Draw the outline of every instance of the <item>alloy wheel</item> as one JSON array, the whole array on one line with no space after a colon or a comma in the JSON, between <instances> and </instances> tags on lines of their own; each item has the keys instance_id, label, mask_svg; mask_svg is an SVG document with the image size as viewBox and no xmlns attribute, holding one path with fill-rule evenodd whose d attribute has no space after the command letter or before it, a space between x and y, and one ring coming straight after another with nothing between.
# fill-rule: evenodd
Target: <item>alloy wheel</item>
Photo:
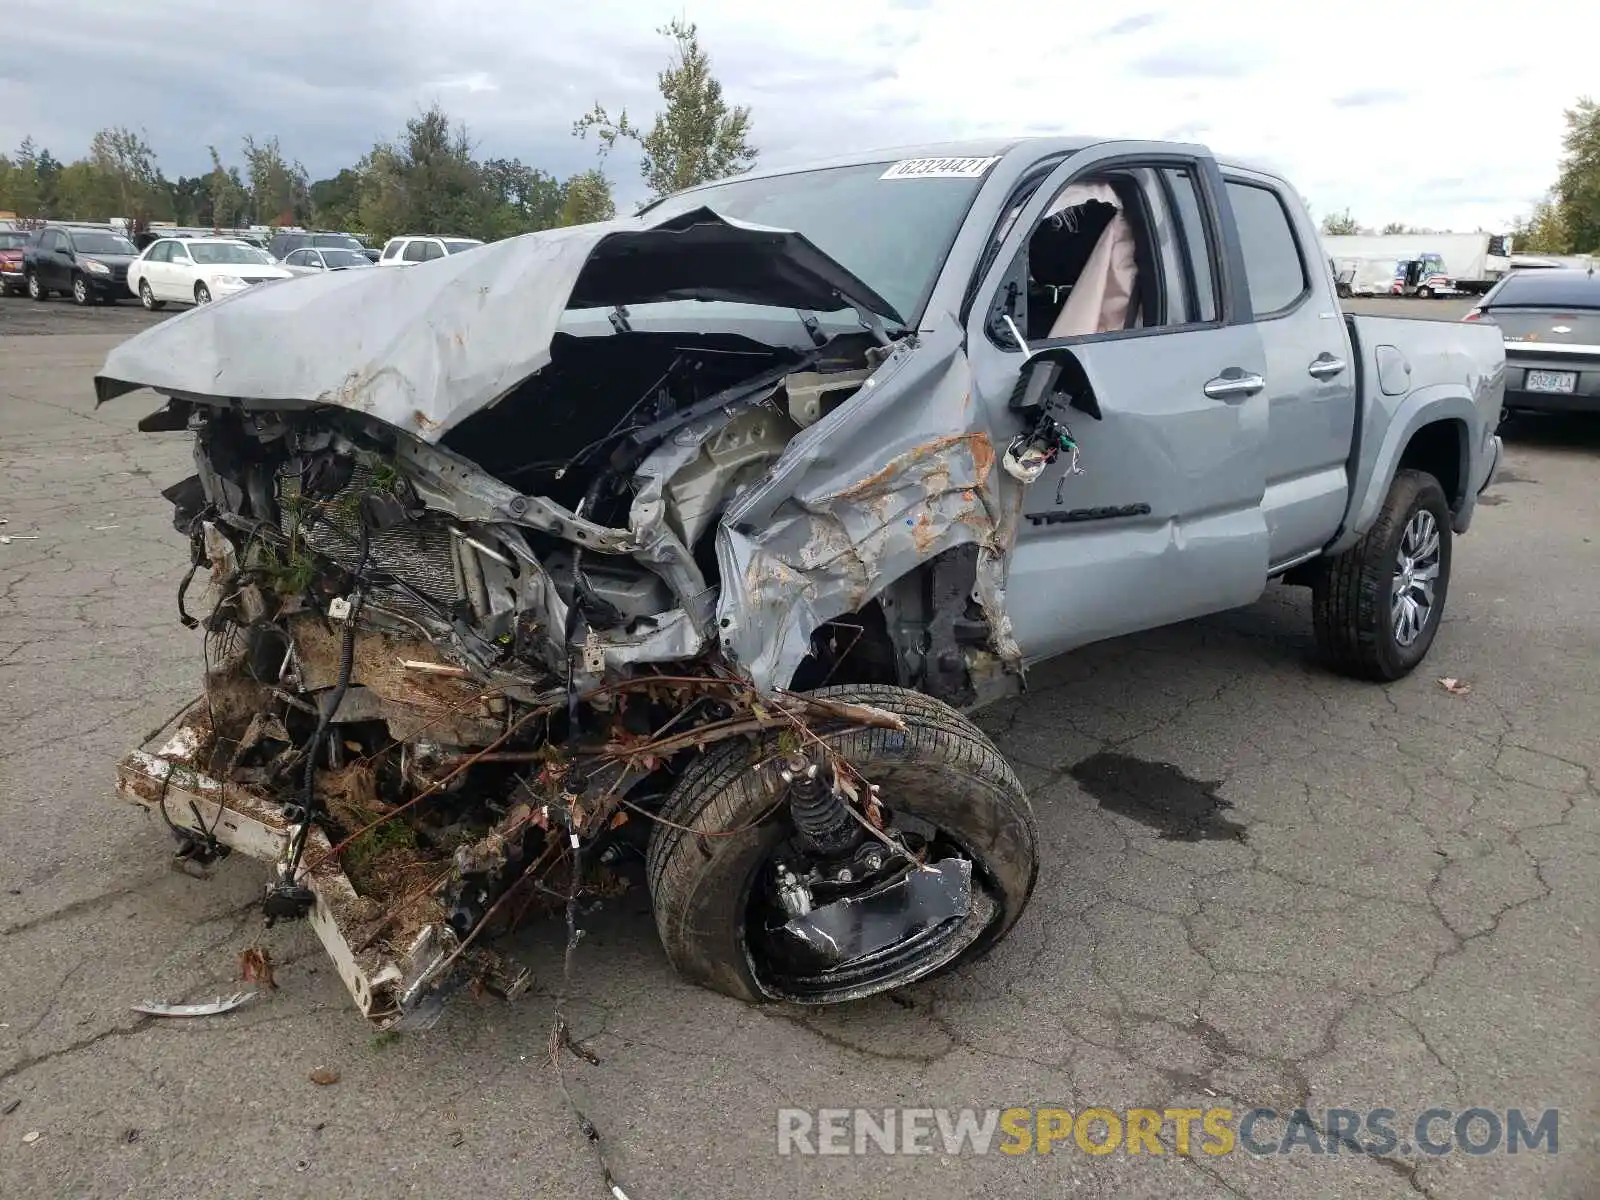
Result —
<instances>
[{"instance_id":1,"label":"alloy wheel","mask_svg":"<svg viewBox=\"0 0 1600 1200\"><path fill-rule=\"evenodd\" d=\"M1433 513L1425 509L1418 509L1404 527L1397 552L1391 599L1391 623L1396 642L1403 647L1412 646L1427 626L1433 614L1436 584L1440 569L1441 543L1440 531Z\"/></svg>"}]
</instances>

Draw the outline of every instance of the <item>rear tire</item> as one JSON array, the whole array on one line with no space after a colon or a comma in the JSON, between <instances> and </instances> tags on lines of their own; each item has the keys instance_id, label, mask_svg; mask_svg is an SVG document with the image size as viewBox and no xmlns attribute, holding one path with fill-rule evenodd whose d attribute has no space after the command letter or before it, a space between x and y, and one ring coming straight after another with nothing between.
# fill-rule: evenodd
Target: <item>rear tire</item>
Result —
<instances>
[{"instance_id":1,"label":"rear tire","mask_svg":"<svg viewBox=\"0 0 1600 1200\"><path fill-rule=\"evenodd\" d=\"M1321 562L1313 583L1313 616L1316 641L1330 668L1356 678L1384 682L1399 679L1415 668L1427 654L1442 619L1450 578L1452 543L1451 514L1442 487L1432 475L1408 468L1397 472L1374 526L1351 549ZM1411 557L1401 554L1408 532L1428 523L1417 514L1427 514L1438 537L1429 609L1408 642L1396 630L1396 592L1412 578L1402 567Z\"/></svg>"},{"instance_id":2,"label":"rear tire","mask_svg":"<svg viewBox=\"0 0 1600 1200\"><path fill-rule=\"evenodd\" d=\"M878 707L903 717L907 731L819 725L815 729L870 781L881 784L883 800L891 811L923 819L960 845L973 862L973 879L996 901L994 918L958 955L918 978L928 978L978 955L1002 938L1022 914L1036 880L1039 839L1030 803L1011 768L983 732L941 701L894 686L847 686L818 689L815 695ZM653 828L646 867L660 939L673 967L689 981L747 1002L761 1003L784 997L758 980L745 931L753 882L783 837L784 820L770 820L739 836L715 836L749 826L771 812L780 785L774 771L750 769L779 752L778 733L754 742L727 743L710 749L684 771L660 815L705 837L662 823Z\"/></svg>"}]
</instances>

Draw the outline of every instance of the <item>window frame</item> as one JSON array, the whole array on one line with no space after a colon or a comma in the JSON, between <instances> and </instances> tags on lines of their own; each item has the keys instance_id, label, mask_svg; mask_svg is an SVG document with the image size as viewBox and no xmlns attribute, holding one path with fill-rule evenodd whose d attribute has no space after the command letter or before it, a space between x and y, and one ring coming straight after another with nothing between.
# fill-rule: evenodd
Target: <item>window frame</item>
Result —
<instances>
[{"instance_id":1,"label":"window frame","mask_svg":"<svg viewBox=\"0 0 1600 1200\"><path fill-rule=\"evenodd\" d=\"M1179 268L1188 301L1198 313L1200 296L1197 262L1204 261L1209 281L1209 293L1213 317L1201 317L1189 323L1198 325L1221 324L1224 307L1223 269L1218 231L1215 221L1208 220L1204 174L1196 169L1168 165L1154 169L1179 242ZM1184 211L1178 202L1178 182L1174 177L1186 171L1200 225L1198 232L1204 244L1202 257L1197 259Z\"/></svg>"},{"instance_id":2,"label":"window frame","mask_svg":"<svg viewBox=\"0 0 1600 1200\"><path fill-rule=\"evenodd\" d=\"M1278 308L1255 313L1255 298L1250 286L1244 241L1238 213L1233 208L1230 194L1229 205L1234 225L1234 235L1238 242L1240 269L1243 273L1242 285L1250 303L1250 320L1255 323L1279 320L1294 314L1310 300L1316 290L1295 216L1279 184L1265 179L1252 179L1239 174L1223 172L1222 179L1224 190L1235 186L1255 189L1267 193L1276 204L1288 230L1302 276L1302 289L1290 302Z\"/></svg>"},{"instance_id":3,"label":"window frame","mask_svg":"<svg viewBox=\"0 0 1600 1200\"><path fill-rule=\"evenodd\" d=\"M1172 228L1175 248L1186 261L1193 249L1168 189L1165 172L1176 168L1191 171L1196 188L1196 200L1206 240L1205 253L1212 272L1216 316L1210 320L1190 320L1030 341L1028 350L1220 328L1253 321L1249 311L1238 312L1238 292L1229 284L1227 230L1231 215L1226 206L1226 196L1217 197L1223 180L1214 158L1158 152L1132 153L1089 162L1062 183L1050 197L1081 181L1115 181L1134 189L1140 212L1129 222L1135 225L1134 234L1150 243L1154 227L1151 201L1135 172L1146 170L1154 175L1168 223ZM1156 288L1164 309L1171 309L1172 298L1166 284L1167 263L1162 262L1159 242L1145 247L1155 262ZM1077 155L1053 163L1043 181L1032 171L1018 184L1017 191L1027 190L1024 207L1035 198L1053 172ZM991 246L1014 229L1014 216L1007 230L991 233ZM986 273L995 259L987 253L977 269ZM997 349L1011 349L998 343L986 321L985 332ZM1002 214L1009 214L1016 205L1015 195L1002 206ZM989 297L985 312L992 312L999 299L998 293ZM1025 256L1032 230L1021 244ZM1180 272L1187 270L1187 261L1179 265Z\"/></svg>"}]
</instances>

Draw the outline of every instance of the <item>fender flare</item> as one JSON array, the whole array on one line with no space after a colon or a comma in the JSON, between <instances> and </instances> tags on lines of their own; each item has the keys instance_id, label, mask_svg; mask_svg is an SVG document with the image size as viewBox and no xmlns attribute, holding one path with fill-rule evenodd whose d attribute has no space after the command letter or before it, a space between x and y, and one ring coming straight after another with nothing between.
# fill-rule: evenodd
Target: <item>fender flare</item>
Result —
<instances>
[{"instance_id":1,"label":"fender flare","mask_svg":"<svg viewBox=\"0 0 1600 1200\"><path fill-rule=\"evenodd\" d=\"M1369 454L1365 448L1366 436L1373 432L1370 420L1357 454L1350 498L1341 528L1323 553L1336 554L1352 546L1376 520L1405 450L1416 433L1425 426L1452 419L1461 423L1461 455L1470 475L1474 474L1473 438L1481 417L1472 397L1456 384L1439 384L1422 387L1406 395L1384 425L1377 448ZM1471 507L1475 494L1471 477L1463 479L1460 494L1448 498L1459 519Z\"/></svg>"}]
</instances>

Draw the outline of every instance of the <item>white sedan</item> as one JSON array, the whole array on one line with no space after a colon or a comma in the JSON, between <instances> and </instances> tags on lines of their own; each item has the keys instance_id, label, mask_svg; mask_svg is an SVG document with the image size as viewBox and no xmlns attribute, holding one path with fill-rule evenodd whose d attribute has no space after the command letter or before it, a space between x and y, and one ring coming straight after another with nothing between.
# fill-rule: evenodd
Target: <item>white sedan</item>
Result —
<instances>
[{"instance_id":1,"label":"white sedan","mask_svg":"<svg viewBox=\"0 0 1600 1200\"><path fill-rule=\"evenodd\" d=\"M129 266L128 287L149 311L162 309L168 301L202 304L241 292L256 284L293 277L290 271L274 264L268 254L236 239L220 238L166 239L155 241Z\"/></svg>"}]
</instances>

